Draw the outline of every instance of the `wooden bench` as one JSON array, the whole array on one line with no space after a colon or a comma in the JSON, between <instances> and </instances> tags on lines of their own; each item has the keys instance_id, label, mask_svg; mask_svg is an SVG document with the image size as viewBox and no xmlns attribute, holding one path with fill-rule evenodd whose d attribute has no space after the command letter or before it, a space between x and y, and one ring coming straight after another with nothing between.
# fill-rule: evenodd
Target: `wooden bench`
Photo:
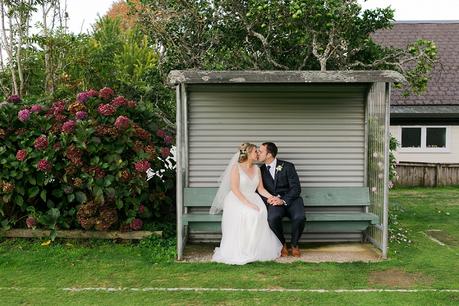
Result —
<instances>
[{"instance_id":1,"label":"wooden bench","mask_svg":"<svg viewBox=\"0 0 459 306\"><path fill-rule=\"evenodd\" d=\"M364 237L364 231L371 225L379 224L379 217L372 213L368 212L370 202L369 197L369 189L365 187L310 187L301 189L305 207L306 225L300 242L321 241L362 241ZM221 215L212 215L208 212L218 188L196 188L184 188L184 209L183 214L184 238L183 242L189 241L194 242L219 242L221 235ZM284 231L288 240L290 232L290 225L287 218L285 218Z\"/></svg>"}]
</instances>

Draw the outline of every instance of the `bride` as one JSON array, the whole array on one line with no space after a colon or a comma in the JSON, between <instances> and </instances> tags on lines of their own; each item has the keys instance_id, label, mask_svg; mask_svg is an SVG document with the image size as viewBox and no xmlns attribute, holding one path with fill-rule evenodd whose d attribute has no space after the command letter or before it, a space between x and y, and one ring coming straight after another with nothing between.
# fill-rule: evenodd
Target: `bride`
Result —
<instances>
[{"instance_id":1,"label":"bride","mask_svg":"<svg viewBox=\"0 0 459 306\"><path fill-rule=\"evenodd\" d=\"M257 149L254 144L245 143L240 146L239 152L234 155L221 178L221 184L210 210L210 214L216 214L223 210L222 223L222 237L220 246L215 249L212 261L230 264L241 265L255 261L270 261L279 257L282 247L281 243L269 227L267 219L267 210L263 201L256 191L264 197L269 198L274 196L266 191L263 185L259 167L253 164L258 158Z\"/></svg>"}]
</instances>

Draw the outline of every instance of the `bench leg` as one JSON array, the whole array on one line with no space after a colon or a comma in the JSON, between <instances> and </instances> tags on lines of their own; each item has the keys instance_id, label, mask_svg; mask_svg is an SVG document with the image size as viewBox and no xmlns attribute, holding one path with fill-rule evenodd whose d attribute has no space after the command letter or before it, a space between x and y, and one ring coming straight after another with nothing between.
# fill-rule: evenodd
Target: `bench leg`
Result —
<instances>
[{"instance_id":1,"label":"bench leg","mask_svg":"<svg viewBox=\"0 0 459 306\"><path fill-rule=\"evenodd\" d=\"M187 239L188 231L188 226L186 225L185 224L182 228L182 229L181 233L177 233L177 260L183 260L183 254Z\"/></svg>"}]
</instances>

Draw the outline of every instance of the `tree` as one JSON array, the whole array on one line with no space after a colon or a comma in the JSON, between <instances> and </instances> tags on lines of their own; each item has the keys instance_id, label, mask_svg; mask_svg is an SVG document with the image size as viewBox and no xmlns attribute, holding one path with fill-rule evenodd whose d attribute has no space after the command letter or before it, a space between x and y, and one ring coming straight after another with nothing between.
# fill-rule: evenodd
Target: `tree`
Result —
<instances>
[{"instance_id":1,"label":"tree","mask_svg":"<svg viewBox=\"0 0 459 306\"><path fill-rule=\"evenodd\" d=\"M142 9L137 9L144 30L160 50L160 65L165 72L171 69L193 68L200 69L322 70L371 69L392 69L403 73L408 79L411 91L418 92L425 89L428 76L436 57L436 47L432 42L424 41L415 42L406 50L382 47L373 41L371 34L377 30L389 28L393 21L393 9L383 8L363 11L357 0L254 0L250 1L232 0L187 1L177 0L142 0Z\"/></svg>"}]
</instances>

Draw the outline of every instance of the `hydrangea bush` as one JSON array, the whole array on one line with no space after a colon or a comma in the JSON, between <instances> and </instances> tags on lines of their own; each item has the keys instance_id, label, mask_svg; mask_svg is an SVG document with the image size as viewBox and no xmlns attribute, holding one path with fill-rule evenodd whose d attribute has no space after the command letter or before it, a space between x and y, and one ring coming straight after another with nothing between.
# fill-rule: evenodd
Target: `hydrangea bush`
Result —
<instances>
[{"instance_id":1,"label":"hydrangea bush","mask_svg":"<svg viewBox=\"0 0 459 306\"><path fill-rule=\"evenodd\" d=\"M173 151L173 137L156 125L157 120L145 105L116 95L112 89L104 88L98 91L92 90L80 93L71 101L59 101L45 105L23 103L19 96L12 96L0 106L0 221L3 228L16 227L64 229L77 228L103 230L113 229L130 230L141 230L146 219L150 218L163 207L171 207L173 203L175 166ZM146 180L146 171L154 173L150 180Z\"/></svg>"}]
</instances>

